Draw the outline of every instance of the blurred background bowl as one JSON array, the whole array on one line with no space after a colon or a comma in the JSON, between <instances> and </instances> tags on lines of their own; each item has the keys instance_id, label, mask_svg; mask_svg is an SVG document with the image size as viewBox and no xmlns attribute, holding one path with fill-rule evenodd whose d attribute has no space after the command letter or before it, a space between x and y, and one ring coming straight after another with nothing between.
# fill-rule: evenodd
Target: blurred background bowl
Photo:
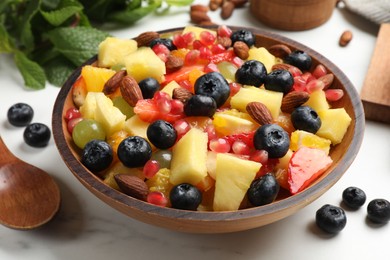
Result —
<instances>
[{"instance_id":1,"label":"blurred background bowl","mask_svg":"<svg viewBox=\"0 0 390 260\"><path fill-rule=\"evenodd\" d=\"M326 22L331 16L336 5L337 0L250 0L250 11L258 20L266 25L277 29L295 31L305 30L314 28Z\"/></svg>"},{"instance_id":2,"label":"blurred background bowl","mask_svg":"<svg viewBox=\"0 0 390 260\"><path fill-rule=\"evenodd\" d=\"M344 95L342 99L336 102L332 103L332 107L344 107L352 119L351 123L342 143L331 149L330 155L334 161L331 167L318 179L307 188L298 194L282 198L270 204L241 210L225 212L209 212L181 210L156 206L129 196L108 186L97 176L85 168L80 161L80 149L75 146L70 135L67 130L67 126L64 116L67 110L74 106L72 98L72 86L81 74L81 67L75 70L60 90L53 109L52 122L53 135L60 154L66 164L75 177L91 192L97 197L112 207L125 214L140 221L168 229L194 233L225 233L253 229L280 220L293 214L319 197L337 182L352 163L358 152L363 138L364 128L364 115L362 105L358 93L343 72L327 59L315 51L295 41L279 35L258 29L248 28L256 35L256 45L267 48L276 44L285 44L293 50L299 49L306 52L313 58L313 67L319 64L323 64L329 72L334 74L335 78L332 87L344 90ZM160 34L168 34L180 33L183 28L177 28L160 32ZM93 57L84 64L93 64L97 59ZM244 28L231 26L232 31Z\"/></svg>"}]
</instances>

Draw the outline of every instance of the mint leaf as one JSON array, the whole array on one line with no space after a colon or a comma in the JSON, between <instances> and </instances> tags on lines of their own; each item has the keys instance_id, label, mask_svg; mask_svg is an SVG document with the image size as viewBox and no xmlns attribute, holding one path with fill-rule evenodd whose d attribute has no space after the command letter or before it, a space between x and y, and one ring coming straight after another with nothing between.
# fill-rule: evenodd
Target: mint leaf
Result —
<instances>
[{"instance_id":1,"label":"mint leaf","mask_svg":"<svg viewBox=\"0 0 390 260\"><path fill-rule=\"evenodd\" d=\"M54 59L53 59L44 66L46 76L47 76L48 81L52 84L56 86L62 86L69 76L76 68L76 66L68 60L62 56L60 56Z\"/></svg>"},{"instance_id":2,"label":"mint leaf","mask_svg":"<svg viewBox=\"0 0 390 260\"><path fill-rule=\"evenodd\" d=\"M168 5L177 6L187 6L191 4L195 0L165 0L165 1Z\"/></svg>"},{"instance_id":3,"label":"mint leaf","mask_svg":"<svg viewBox=\"0 0 390 260\"><path fill-rule=\"evenodd\" d=\"M3 24L0 24L0 53L9 53L13 52L14 48L14 44L11 39Z\"/></svg>"},{"instance_id":4,"label":"mint leaf","mask_svg":"<svg viewBox=\"0 0 390 260\"><path fill-rule=\"evenodd\" d=\"M56 10L50 11L41 11L41 13L45 20L49 22L50 24L54 26L58 26L65 22L67 20L74 15L78 13L83 9L82 5L77 2L70 0L63 0Z\"/></svg>"},{"instance_id":5,"label":"mint leaf","mask_svg":"<svg viewBox=\"0 0 390 260\"><path fill-rule=\"evenodd\" d=\"M26 86L36 90L45 88L46 77L44 72L42 68L35 62L31 60L23 53L19 51L16 51L14 58L15 63L21 73L24 80Z\"/></svg>"},{"instance_id":6,"label":"mint leaf","mask_svg":"<svg viewBox=\"0 0 390 260\"><path fill-rule=\"evenodd\" d=\"M22 27L20 38L20 39L22 43L25 47L27 52L32 51L34 48L34 36L32 31L31 22L33 18L39 11L40 6L41 2L40 0L32 0L27 2L27 7L25 11L23 16Z\"/></svg>"},{"instance_id":7,"label":"mint leaf","mask_svg":"<svg viewBox=\"0 0 390 260\"><path fill-rule=\"evenodd\" d=\"M161 4L154 4L149 6L141 7L131 10L127 10L115 12L109 15L108 18L111 21L126 24L133 24L137 21L156 10L160 5Z\"/></svg>"},{"instance_id":8,"label":"mint leaf","mask_svg":"<svg viewBox=\"0 0 390 260\"><path fill-rule=\"evenodd\" d=\"M71 61L74 65L79 66L88 59L97 54L98 48L99 43L109 36L109 34L90 27L67 27L65 28L59 28L48 32L48 38L53 44L56 50L57 50Z\"/></svg>"}]
</instances>

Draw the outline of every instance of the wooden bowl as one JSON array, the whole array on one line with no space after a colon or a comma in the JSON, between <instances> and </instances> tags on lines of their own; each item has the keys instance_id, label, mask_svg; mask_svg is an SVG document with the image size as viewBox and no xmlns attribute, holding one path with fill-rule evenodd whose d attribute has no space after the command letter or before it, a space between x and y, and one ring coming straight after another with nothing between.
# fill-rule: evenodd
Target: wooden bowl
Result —
<instances>
[{"instance_id":1,"label":"wooden bowl","mask_svg":"<svg viewBox=\"0 0 390 260\"><path fill-rule=\"evenodd\" d=\"M250 0L250 11L258 20L267 25L278 29L295 31L311 29L325 23L331 16L336 5L336 0Z\"/></svg>"},{"instance_id":2,"label":"wooden bowl","mask_svg":"<svg viewBox=\"0 0 390 260\"><path fill-rule=\"evenodd\" d=\"M328 170L314 183L298 194L284 198L267 205L263 206L228 212L212 212L190 211L159 207L126 195L104 184L101 179L86 169L80 162L79 150L75 146L68 132L64 116L67 109L73 106L71 87L80 74L81 68L76 69L61 89L55 103L52 118L53 135L60 154L72 173L85 187L100 199L112 207L133 218L143 222L170 229L187 232L198 233L222 233L246 230L269 224L293 214L319 197L337 182L353 161L358 152L362 141L364 128L364 117L362 105L357 92L346 76L331 62L313 50L297 42L272 33L256 29L250 29L256 36L257 45L268 47L279 43L287 45L292 49L298 49L307 52L313 59L314 65L321 63L335 76L333 86L344 90L344 97L339 101L333 104L334 107L344 107L352 119L351 123L342 143L333 148L330 154L334 162ZM159 33L179 32L184 28L176 28ZM97 60L95 56L84 64L90 64ZM242 28L230 27L234 30Z\"/></svg>"}]
</instances>

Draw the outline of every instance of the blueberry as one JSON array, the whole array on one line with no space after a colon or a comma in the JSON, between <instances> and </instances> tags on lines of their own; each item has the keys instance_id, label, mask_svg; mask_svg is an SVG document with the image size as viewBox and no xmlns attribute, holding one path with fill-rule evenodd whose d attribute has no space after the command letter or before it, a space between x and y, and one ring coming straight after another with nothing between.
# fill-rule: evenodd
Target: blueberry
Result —
<instances>
[{"instance_id":1,"label":"blueberry","mask_svg":"<svg viewBox=\"0 0 390 260\"><path fill-rule=\"evenodd\" d=\"M371 201L370 202L367 207L367 216L372 222L380 224L385 224L390 221L390 203L388 200L384 199L375 199Z\"/></svg>"},{"instance_id":2,"label":"blueberry","mask_svg":"<svg viewBox=\"0 0 390 260\"><path fill-rule=\"evenodd\" d=\"M149 141L155 146L160 149L167 149L171 147L175 144L177 137L177 133L173 125L166 121L162 120L156 120L148 126L147 131L147 136Z\"/></svg>"},{"instance_id":3,"label":"blueberry","mask_svg":"<svg viewBox=\"0 0 390 260\"><path fill-rule=\"evenodd\" d=\"M34 113L32 107L27 104L23 103L17 103L13 105L8 109L7 116L8 120L11 125L19 127L23 126L27 126L32 120Z\"/></svg>"},{"instance_id":4,"label":"blueberry","mask_svg":"<svg viewBox=\"0 0 390 260\"><path fill-rule=\"evenodd\" d=\"M255 133L253 143L254 141L254 147L258 150L267 150L269 158L280 158L284 156L287 152L289 148L290 144L289 136L287 132L283 128L276 124L265 124L258 128Z\"/></svg>"},{"instance_id":5,"label":"blueberry","mask_svg":"<svg viewBox=\"0 0 390 260\"><path fill-rule=\"evenodd\" d=\"M316 223L319 228L324 231L331 234L335 234L343 230L346 225L347 221L347 218L345 213L343 209L339 207L327 204L317 210L316 215Z\"/></svg>"},{"instance_id":6,"label":"blueberry","mask_svg":"<svg viewBox=\"0 0 390 260\"><path fill-rule=\"evenodd\" d=\"M269 173L268 173L255 180L251 183L250 187L247 192L248 198L248 199L252 205L257 206L265 205L270 203L274 201L279 191L280 187L278 182L273 174Z\"/></svg>"},{"instance_id":7,"label":"blueberry","mask_svg":"<svg viewBox=\"0 0 390 260\"><path fill-rule=\"evenodd\" d=\"M267 73L266 69L264 65L264 64L259 61L255 60L247 60L241 67L237 69L235 76L235 80L239 83L245 85L249 85L257 87L260 87L265 81L265 80Z\"/></svg>"},{"instance_id":8,"label":"blueberry","mask_svg":"<svg viewBox=\"0 0 390 260\"><path fill-rule=\"evenodd\" d=\"M240 41L244 42L250 47L254 45L256 40L254 35L251 31L244 29L240 29L242 30L238 30L232 33L231 37L232 43L233 45L236 41Z\"/></svg>"},{"instance_id":9,"label":"blueberry","mask_svg":"<svg viewBox=\"0 0 390 260\"><path fill-rule=\"evenodd\" d=\"M106 142L102 140L94 139L86 144L82 152L81 159L82 164L86 167L91 171L95 173L101 172L109 167L113 160L113 151L110 145Z\"/></svg>"},{"instance_id":10,"label":"blueberry","mask_svg":"<svg viewBox=\"0 0 390 260\"><path fill-rule=\"evenodd\" d=\"M292 51L289 55L284 58L284 62L294 66L300 69L301 70L306 71L310 70L310 69L312 65L312 60L311 58L306 52L298 50Z\"/></svg>"},{"instance_id":11,"label":"blueberry","mask_svg":"<svg viewBox=\"0 0 390 260\"><path fill-rule=\"evenodd\" d=\"M177 48L174 44L172 40L168 38L157 38L153 40L152 40L150 44L150 48L152 48L157 44L162 44L166 46L170 51L174 50L178 49Z\"/></svg>"},{"instance_id":12,"label":"blueberry","mask_svg":"<svg viewBox=\"0 0 390 260\"><path fill-rule=\"evenodd\" d=\"M291 114L291 121L295 129L303 130L314 134L318 131L321 126L321 120L316 111L312 108L308 106L300 106L296 108L295 108L293 112Z\"/></svg>"},{"instance_id":13,"label":"blueberry","mask_svg":"<svg viewBox=\"0 0 390 260\"><path fill-rule=\"evenodd\" d=\"M194 86L194 90L195 94L203 95L211 97L216 101L217 107L221 107L226 101L229 97L230 93L230 89L229 84L225 78L218 72L211 72L203 75L199 77L196 81Z\"/></svg>"},{"instance_id":14,"label":"blueberry","mask_svg":"<svg viewBox=\"0 0 390 260\"><path fill-rule=\"evenodd\" d=\"M43 147L47 146L51 137L51 132L48 126L44 124L40 123L31 123L25 128L23 136L24 137L24 141L29 145L33 147Z\"/></svg>"},{"instance_id":15,"label":"blueberry","mask_svg":"<svg viewBox=\"0 0 390 260\"><path fill-rule=\"evenodd\" d=\"M152 150L150 144L144 138L137 136L131 136L124 139L119 145L117 150L117 154L120 161L127 167L140 167L144 166L146 162L150 159L152 154Z\"/></svg>"},{"instance_id":16,"label":"blueberry","mask_svg":"<svg viewBox=\"0 0 390 260\"><path fill-rule=\"evenodd\" d=\"M345 205L352 209L357 209L364 205L364 204L366 200L366 195L364 191L359 188L355 187L349 187L345 189L342 194L342 199Z\"/></svg>"},{"instance_id":17,"label":"blueberry","mask_svg":"<svg viewBox=\"0 0 390 260\"><path fill-rule=\"evenodd\" d=\"M285 70L275 70L271 72L266 76L264 85L265 89L280 92L284 92L282 93L287 94L291 89L294 83L294 79L292 75L289 71Z\"/></svg>"},{"instance_id":18,"label":"blueberry","mask_svg":"<svg viewBox=\"0 0 390 260\"><path fill-rule=\"evenodd\" d=\"M177 209L192 210L196 210L201 202L202 200L202 194L196 187L192 185L187 183L183 183L175 186L171 189L170 194L169 196L172 207Z\"/></svg>"},{"instance_id":19,"label":"blueberry","mask_svg":"<svg viewBox=\"0 0 390 260\"><path fill-rule=\"evenodd\" d=\"M216 101L211 97L202 95L193 95L184 105L184 113L188 116L202 116L211 117L215 114L217 107Z\"/></svg>"},{"instance_id":20,"label":"blueberry","mask_svg":"<svg viewBox=\"0 0 390 260\"><path fill-rule=\"evenodd\" d=\"M158 81L155 79L151 77L149 77L140 81L138 84L141 90L143 98L145 99L149 99L153 98L154 95L156 91L157 91L160 89L160 85Z\"/></svg>"}]
</instances>

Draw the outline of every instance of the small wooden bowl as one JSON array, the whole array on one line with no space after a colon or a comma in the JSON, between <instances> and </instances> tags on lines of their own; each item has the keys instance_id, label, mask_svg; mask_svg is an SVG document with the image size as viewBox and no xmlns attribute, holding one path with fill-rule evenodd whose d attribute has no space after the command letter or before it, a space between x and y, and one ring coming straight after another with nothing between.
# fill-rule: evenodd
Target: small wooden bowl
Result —
<instances>
[{"instance_id":1,"label":"small wooden bowl","mask_svg":"<svg viewBox=\"0 0 390 260\"><path fill-rule=\"evenodd\" d=\"M267 25L277 29L296 31L310 29L318 26L326 22L331 16L336 4L336 0L250 0L250 11L258 20Z\"/></svg>"},{"instance_id":2,"label":"small wooden bowl","mask_svg":"<svg viewBox=\"0 0 390 260\"><path fill-rule=\"evenodd\" d=\"M343 89L345 93L340 101L333 104L334 107L344 107L352 119L351 123L342 143L333 148L330 153L334 163L318 180L303 191L293 196L286 197L268 205L229 212L208 212L180 210L156 206L126 195L104 184L101 179L86 169L80 162L79 150L75 146L68 132L64 116L67 109L73 106L71 87L80 74L81 68L76 69L61 89L55 103L52 118L53 135L59 151L64 161L76 178L90 191L100 199L112 207L129 216L143 222L170 229L194 233L222 233L246 230L269 224L293 214L319 197L337 182L353 161L358 152L363 138L364 124L364 117L362 105L358 94L348 78L331 62L313 50L297 42L272 33L256 29L250 29L256 36L256 46L270 47L275 44L285 44L291 48L306 51L313 59L314 66L320 63L336 76L332 87ZM159 33L178 33L184 28L176 28ZM96 56L85 63L90 64L96 61ZM243 29L236 27L230 27L234 30Z\"/></svg>"}]
</instances>

